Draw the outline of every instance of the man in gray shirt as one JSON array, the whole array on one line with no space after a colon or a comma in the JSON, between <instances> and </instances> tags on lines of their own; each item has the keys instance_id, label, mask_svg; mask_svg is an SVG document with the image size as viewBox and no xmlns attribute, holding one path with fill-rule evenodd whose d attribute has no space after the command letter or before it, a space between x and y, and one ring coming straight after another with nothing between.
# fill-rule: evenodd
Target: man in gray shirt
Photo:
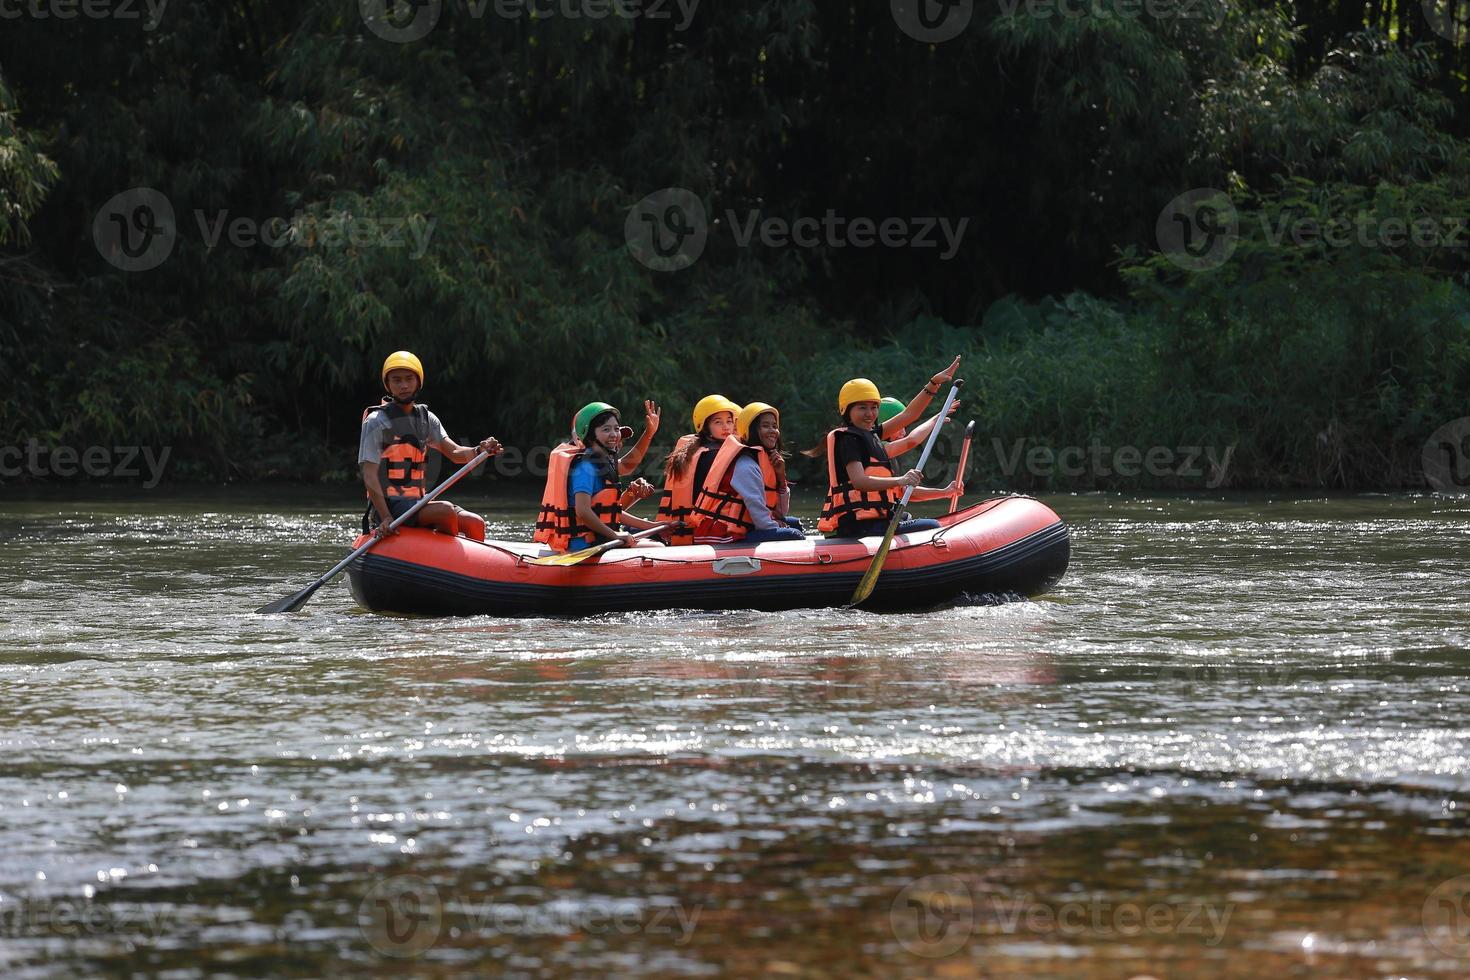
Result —
<instances>
[{"instance_id":1,"label":"man in gray shirt","mask_svg":"<svg viewBox=\"0 0 1470 980\"><path fill-rule=\"evenodd\" d=\"M474 447L461 446L449 438L440 420L427 407L415 402L423 386L424 374L420 360L410 352L398 351L386 358L381 374L388 396L381 405L367 409L363 418L358 461L370 504L364 518L364 532L384 536L391 521L410 510L425 494L425 465L428 449L436 450L453 462L463 465L480 452L495 454L501 451L500 441L490 436ZM420 507L409 524L484 541L485 523L480 516L439 498Z\"/></svg>"}]
</instances>

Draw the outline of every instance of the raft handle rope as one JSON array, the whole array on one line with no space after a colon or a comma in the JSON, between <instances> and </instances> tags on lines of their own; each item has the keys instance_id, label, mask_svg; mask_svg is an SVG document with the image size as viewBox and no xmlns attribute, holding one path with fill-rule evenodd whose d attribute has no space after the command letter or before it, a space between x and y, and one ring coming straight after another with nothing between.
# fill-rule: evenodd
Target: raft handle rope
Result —
<instances>
[{"instance_id":1,"label":"raft handle rope","mask_svg":"<svg viewBox=\"0 0 1470 980\"><path fill-rule=\"evenodd\" d=\"M761 556L760 561L764 564L795 566L826 566L836 564L848 564L871 561L871 556L863 555L837 560L831 553L818 550L813 561L798 560ZM710 559L665 558L650 554L639 554L641 566L646 568L656 564L692 565L710 564L721 559L719 555ZM929 540L893 547L890 552L895 553L928 546L947 547L947 542L935 545L947 532L961 522L954 522L933 532L933 536ZM516 560L518 566L537 556L524 554L487 541L468 542L498 551ZM1013 493L974 505L981 509L976 512L977 516L1010 499L1034 499L1031 495Z\"/></svg>"}]
</instances>

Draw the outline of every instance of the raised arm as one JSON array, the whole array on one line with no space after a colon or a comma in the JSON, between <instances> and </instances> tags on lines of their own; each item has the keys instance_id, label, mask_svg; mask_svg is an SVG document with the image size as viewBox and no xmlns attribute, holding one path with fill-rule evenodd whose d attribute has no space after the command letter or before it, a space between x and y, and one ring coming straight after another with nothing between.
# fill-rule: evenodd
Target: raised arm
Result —
<instances>
[{"instance_id":1,"label":"raised arm","mask_svg":"<svg viewBox=\"0 0 1470 980\"><path fill-rule=\"evenodd\" d=\"M886 444L886 448L890 457L895 458L922 444L936 423L938 415L931 418L903 437L892 441ZM956 400L951 405L950 415L952 416L959 407L960 402Z\"/></svg>"},{"instance_id":2,"label":"raised arm","mask_svg":"<svg viewBox=\"0 0 1470 980\"><path fill-rule=\"evenodd\" d=\"M636 444L618 462L618 471L620 476L627 476L636 473L649 449L660 422L660 409L653 400L645 400L645 427Z\"/></svg>"},{"instance_id":3,"label":"raised arm","mask_svg":"<svg viewBox=\"0 0 1470 980\"><path fill-rule=\"evenodd\" d=\"M929 383L912 399L901 413L884 425L884 431L897 431L914 423L919 419L941 387L953 379L961 363L961 357L957 355L953 362L945 369L932 377Z\"/></svg>"}]
</instances>

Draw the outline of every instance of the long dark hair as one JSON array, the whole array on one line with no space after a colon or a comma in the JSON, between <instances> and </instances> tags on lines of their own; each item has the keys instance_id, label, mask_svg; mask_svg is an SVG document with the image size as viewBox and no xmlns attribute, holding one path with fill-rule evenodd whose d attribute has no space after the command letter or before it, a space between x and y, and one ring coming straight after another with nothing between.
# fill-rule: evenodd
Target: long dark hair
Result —
<instances>
[{"instance_id":1,"label":"long dark hair","mask_svg":"<svg viewBox=\"0 0 1470 980\"><path fill-rule=\"evenodd\" d=\"M824 459L827 454L827 447L825 438L817 444L809 449L801 451L802 455L815 460ZM850 416L852 406L849 406L848 410L842 414L842 421L844 426L853 426ZM882 441L882 423L878 422L877 426L880 442Z\"/></svg>"},{"instance_id":2,"label":"long dark hair","mask_svg":"<svg viewBox=\"0 0 1470 980\"><path fill-rule=\"evenodd\" d=\"M767 454L770 461L776 480L776 489L780 490L785 488L788 484L786 468L787 453L784 442L779 433L779 427L775 447L768 450L759 439L758 430L760 419L771 412L762 412L752 421L751 430L748 436L754 440L749 444Z\"/></svg>"},{"instance_id":3,"label":"long dark hair","mask_svg":"<svg viewBox=\"0 0 1470 980\"><path fill-rule=\"evenodd\" d=\"M666 485L680 479L689 468L700 444L704 440L710 438L708 418L698 433L688 434L680 437L671 451L665 459L664 478Z\"/></svg>"}]
</instances>

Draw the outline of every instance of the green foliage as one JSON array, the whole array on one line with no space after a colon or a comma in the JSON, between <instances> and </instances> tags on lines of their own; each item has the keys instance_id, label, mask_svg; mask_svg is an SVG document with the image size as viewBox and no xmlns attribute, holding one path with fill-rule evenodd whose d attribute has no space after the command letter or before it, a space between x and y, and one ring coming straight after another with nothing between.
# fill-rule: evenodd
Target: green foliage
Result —
<instances>
[{"instance_id":1,"label":"green foliage","mask_svg":"<svg viewBox=\"0 0 1470 980\"><path fill-rule=\"evenodd\" d=\"M29 243L30 235L27 223L40 206L57 177L57 165L38 149L38 135L23 129L17 123L18 110L13 94L0 76L0 247L12 242L23 245Z\"/></svg>"},{"instance_id":2,"label":"green foliage","mask_svg":"<svg viewBox=\"0 0 1470 980\"><path fill-rule=\"evenodd\" d=\"M1030 445L1236 446L1233 482L1269 485L1413 484L1415 448L1430 429L1466 410L1465 247L1447 229L1470 214L1463 52L1365 32L1384 12L1332 18L1279 5L1231 6L1219 17L1118 17L1058 4L1049 16L976 7L976 22L956 40L924 46L898 32L884 5L782 0L698 7L692 21L495 17L494 6L446 1L438 28L417 43L390 44L372 35L350 2L237 0L217 5L172 3L155 32L85 19L9 21L0 45L0 348L20 374L0 416L5 433L79 445L121 439L173 445L186 473L216 477L348 478L360 409L378 397L377 365L390 349L415 349L428 366L427 399L462 440L492 432L525 448L555 440L577 404L606 398L632 419L646 396L664 403L667 444L695 399L712 391L781 404L789 443L807 448L834 422L833 394L857 374L906 399L957 351L968 355L966 408L987 438ZM950 261L920 249L738 246L729 221L822 215L968 218L969 232ZM713 223L705 255L682 273L654 273L635 262L622 242L627 209L650 192L675 185L696 193ZM141 185L162 191L177 212L179 239L159 269L128 274L105 264L90 240L96 209L120 191ZM1155 223L1165 202L1193 186L1228 192L1240 217L1240 241L1224 266L1187 274L1156 253ZM1340 245L1288 233L1309 226L1383 229L1391 221L1433 221L1439 238ZM275 233L280 243L238 246L209 232L242 218ZM988 451L979 472L997 485L1057 485L999 468ZM1070 485L1128 485L1090 475Z\"/></svg>"}]
</instances>

